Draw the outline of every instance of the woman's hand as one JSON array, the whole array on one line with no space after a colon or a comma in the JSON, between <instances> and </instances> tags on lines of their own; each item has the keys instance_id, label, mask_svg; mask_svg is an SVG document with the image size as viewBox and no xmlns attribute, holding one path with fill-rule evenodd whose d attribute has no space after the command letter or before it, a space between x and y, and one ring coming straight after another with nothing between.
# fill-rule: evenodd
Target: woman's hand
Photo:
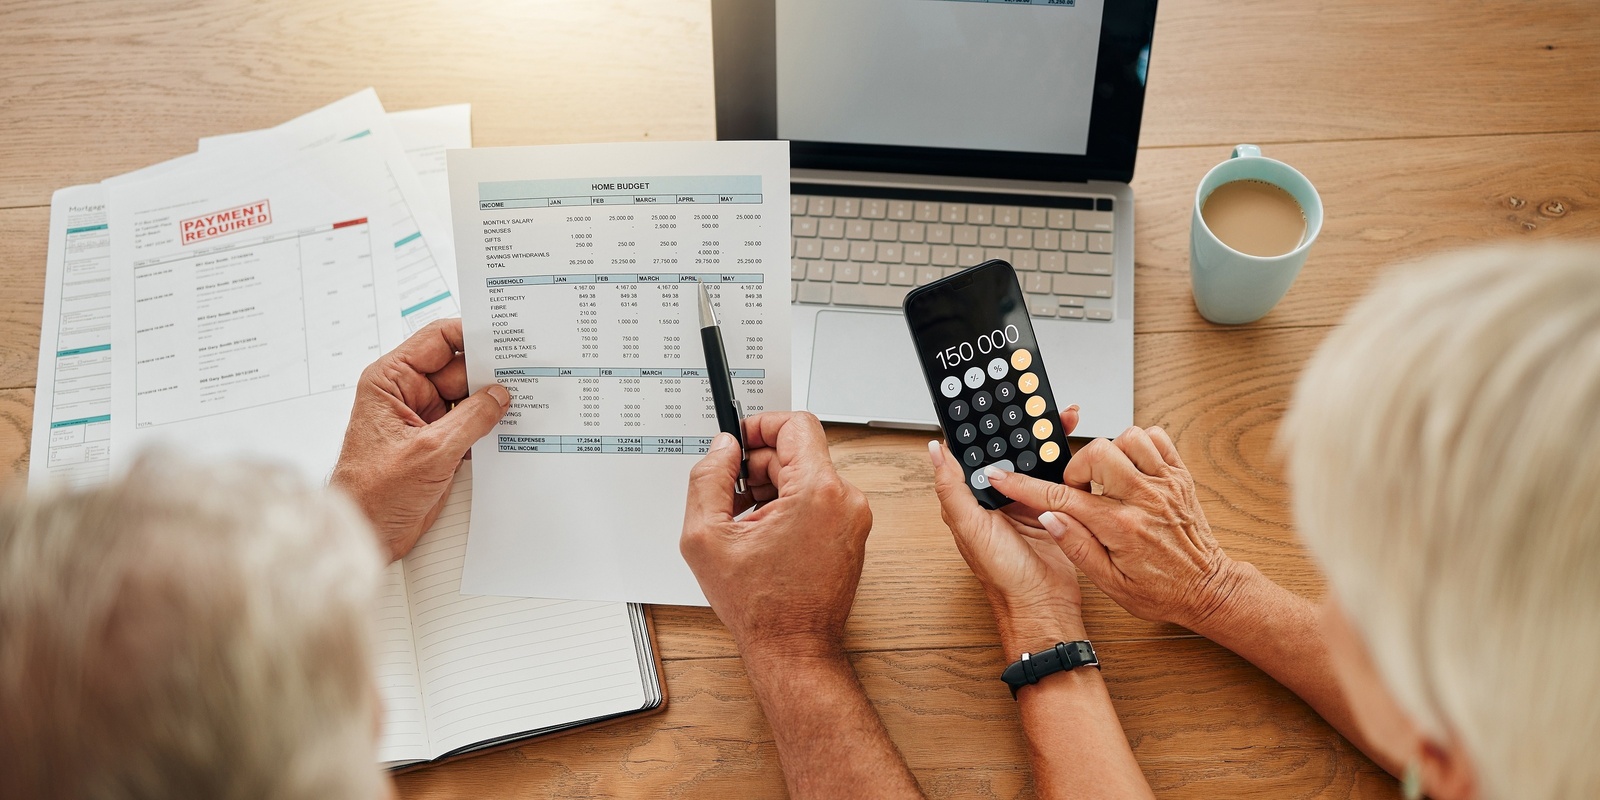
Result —
<instances>
[{"instance_id":1,"label":"woman's hand","mask_svg":"<svg viewBox=\"0 0 1600 800\"><path fill-rule=\"evenodd\" d=\"M983 508L971 493L960 465L940 441L928 443L942 515L964 559L983 585L999 626L1002 642L1008 652L1030 651L1059 642L1085 638L1081 617L1081 599L1074 565L1040 523L1040 510L1017 503L999 511ZM1062 429L1069 434L1079 421L1076 405L1061 415Z\"/></svg>"},{"instance_id":2,"label":"woman's hand","mask_svg":"<svg viewBox=\"0 0 1600 800\"><path fill-rule=\"evenodd\" d=\"M1245 577L1240 565L1230 559L1215 541L1198 501L1194 483L1172 441L1162 429L1131 427L1114 441L1094 439L1068 462L1062 486L1011 473L990 477L991 486L1024 506L1044 511L1038 519L1064 552L1103 591L1126 610L1143 619L1176 623L1200 632ZM1091 482L1103 488L1103 497L1090 493Z\"/></svg>"}]
</instances>

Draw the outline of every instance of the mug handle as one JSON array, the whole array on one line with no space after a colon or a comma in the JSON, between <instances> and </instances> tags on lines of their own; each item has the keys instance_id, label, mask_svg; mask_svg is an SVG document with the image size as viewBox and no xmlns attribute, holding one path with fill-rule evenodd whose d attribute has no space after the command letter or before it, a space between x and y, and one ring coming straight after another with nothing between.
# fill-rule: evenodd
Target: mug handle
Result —
<instances>
[{"instance_id":1,"label":"mug handle","mask_svg":"<svg viewBox=\"0 0 1600 800\"><path fill-rule=\"evenodd\" d=\"M1261 150L1258 146L1251 144L1240 144L1234 148L1230 158L1253 157L1261 157Z\"/></svg>"}]
</instances>

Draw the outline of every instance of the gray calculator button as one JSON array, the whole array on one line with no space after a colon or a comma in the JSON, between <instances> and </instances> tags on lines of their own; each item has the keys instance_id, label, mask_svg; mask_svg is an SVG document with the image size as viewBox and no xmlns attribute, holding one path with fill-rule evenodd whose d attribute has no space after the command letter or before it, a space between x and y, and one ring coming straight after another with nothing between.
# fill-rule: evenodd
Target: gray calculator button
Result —
<instances>
[{"instance_id":1,"label":"gray calculator button","mask_svg":"<svg viewBox=\"0 0 1600 800\"><path fill-rule=\"evenodd\" d=\"M984 383L985 379L985 374L983 369L975 366L969 368L965 373L964 378L966 385L970 388L976 389Z\"/></svg>"},{"instance_id":2,"label":"gray calculator button","mask_svg":"<svg viewBox=\"0 0 1600 800\"><path fill-rule=\"evenodd\" d=\"M1015 426L1021 424L1024 418L1022 407L1015 405L1008 405L1003 410L1001 414L1001 419L1009 426Z\"/></svg>"},{"instance_id":3,"label":"gray calculator button","mask_svg":"<svg viewBox=\"0 0 1600 800\"><path fill-rule=\"evenodd\" d=\"M985 435L992 435L998 432L1001 426L999 418L991 413L981 417L978 423L978 427L981 433Z\"/></svg>"},{"instance_id":4,"label":"gray calculator button","mask_svg":"<svg viewBox=\"0 0 1600 800\"><path fill-rule=\"evenodd\" d=\"M1007 449L1007 443L1004 438L996 437L989 440L986 444L985 448L987 453L992 457L998 458L1000 456L1004 455Z\"/></svg>"},{"instance_id":5,"label":"gray calculator button","mask_svg":"<svg viewBox=\"0 0 1600 800\"><path fill-rule=\"evenodd\" d=\"M964 420L968 416L970 409L965 401L957 399L950 403L947 410L948 416L953 420L959 422Z\"/></svg>"},{"instance_id":6,"label":"gray calculator button","mask_svg":"<svg viewBox=\"0 0 1600 800\"><path fill-rule=\"evenodd\" d=\"M1019 470L1024 471L1031 471L1037 464L1037 455L1031 451L1025 451L1017 455L1016 463Z\"/></svg>"},{"instance_id":7,"label":"gray calculator button","mask_svg":"<svg viewBox=\"0 0 1600 800\"><path fill-rule=\"evenodd\" d=\"M994 396L997 402L1004 403L1008 403L1016 397L1016 386L1007 380L997 385L995 389Z\"/></svg>"},{"instance_id":8,"label":"gray calculator button","mask_svg":"<svg viewBox=\"0 0 1600 800\"><path fill-rule=\"evenodd\" d=\"M980 412L985 412L989 411L993 404L993 399L989 393L981 391L974 395L971 402L974 409Z\"/></svg>"},{"instance_id":9,"label":"gray calculator button","mask_svg":"<svg viewBox=\"0 0 1600 800\"><path fill-rule=\"evenodd\" d=\"M1011 431L1008 437L1013 448L1020 449L1024 448L1030 443L1031 437L1029 431L1024 428L1018 428Z\"/></svg>"},{"instance_id":10,"label":"gray calculator button","mask_svg":"<svg viewBox=\"0 0 1600 800\"><path fill-rule=\"evenodd\" d=\"M970 485L977 489L984 489L989 488L989 482L984 469L976 469L969 479ZM1016 472L1016 467L1009 459L1002 459L990 465L1007 472Z\"/></svg>"},{"instance_id":11,"label":"gray calculator button","mask_svg":"<svg viewBox=\"0 0 1600 800\"><path fill-rule=\"evenodd\" d=\"M984 451L976 445L968 448L964 451L963 458L964 463L970 467L975 467L982 463L984 458Z\"/></svg>"},{"instance_id":12,"label":"gray calculator button","mask_svg":"<svg viewBox=\"0 0 1600 800\"><path fill-rule=\"evenodd\" d=\"M975 426L970 423L964 423L958 427L956 434L956 438L959 444L970 444L976 439L977 433Z\"/></svg>"}]
</instances>

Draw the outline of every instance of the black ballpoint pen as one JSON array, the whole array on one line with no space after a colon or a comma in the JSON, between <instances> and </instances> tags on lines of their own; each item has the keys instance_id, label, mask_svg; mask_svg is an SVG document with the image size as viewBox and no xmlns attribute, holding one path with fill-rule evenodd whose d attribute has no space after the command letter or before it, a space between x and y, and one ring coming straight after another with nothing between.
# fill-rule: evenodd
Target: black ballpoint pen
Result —
<instances>
[{"instance_id":1,"label":"black ballpoint pen","mask_svg":"<svg viewBox=\"0 0 1600 800\"><path fill-rule=\"evenodd\" d=\"M702 341L715 413L721 430L734 436L740 446L740 472L735 486L737 494L744 494L747 490L748 468L748 457L742 430L743 408L734 397L732 377L728 367L726 354L717 319L704 283L699 283L699 310Z\"/></svg>"}]
</instances>

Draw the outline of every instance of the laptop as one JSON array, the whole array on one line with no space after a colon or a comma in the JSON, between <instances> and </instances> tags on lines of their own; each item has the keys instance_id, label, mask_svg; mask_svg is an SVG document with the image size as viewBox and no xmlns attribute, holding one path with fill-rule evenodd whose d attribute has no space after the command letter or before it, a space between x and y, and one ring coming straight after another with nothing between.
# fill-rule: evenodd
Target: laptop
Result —
<instances>
[{"instance_id":1,"label":"laptop","mask_svg":"<svg viewBox=\"0 0 1600 800\"><path fill-rule=\"evenodd\" d=\"M1060 406L1081 405L1078 435L1114 437L1133 423L1134 208L1131 187L1155 14L1155 0L712 0L718 139L786 139L791 142L792 242L791 277L795 405L829 421L932 430L939 428L900 307L908 290L996 257L1016 267Z\"/></svg>"}]
</instances>

